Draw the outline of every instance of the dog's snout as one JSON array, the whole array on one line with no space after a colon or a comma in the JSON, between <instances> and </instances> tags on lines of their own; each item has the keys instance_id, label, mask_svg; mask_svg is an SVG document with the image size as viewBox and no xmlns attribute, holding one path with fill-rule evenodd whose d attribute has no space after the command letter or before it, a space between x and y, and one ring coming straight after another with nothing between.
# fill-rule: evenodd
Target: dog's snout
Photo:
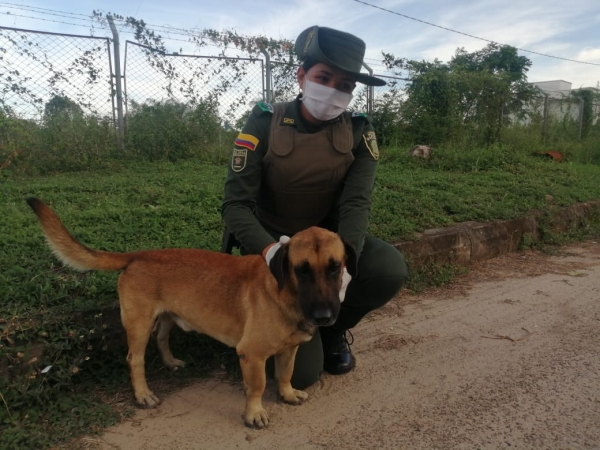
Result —
<instances>
[{"instance_id":1,"label":"dog's snout","mask_svg":"<svg viewBox=\"0 0 600 450\"><path fill-rule=\"evenodd\" d=\"M334 318L332 309L327 307L321 307L323 308L318 308L313 311L312 316L312 320L316 326L326 326L332 323Z\"/></svg>"}]
</instances>

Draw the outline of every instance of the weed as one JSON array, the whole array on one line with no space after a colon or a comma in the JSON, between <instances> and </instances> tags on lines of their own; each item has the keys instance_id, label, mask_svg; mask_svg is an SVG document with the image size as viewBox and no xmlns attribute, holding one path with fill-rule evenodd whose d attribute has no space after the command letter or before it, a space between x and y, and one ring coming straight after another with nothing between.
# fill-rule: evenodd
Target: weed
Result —
<instances>
[{"instance_id":1,"label":"weed","mask_svg":"<svg viewBox=\"0 0 600 450\"><path fill-rule=\"evenodd\" d=\"M420 292L428 287L438 287L449 283L457 276L469 272L467 267L450 264L445 264L441 265L437 264L427 264L411 270L410 278L406 286L406 288L415 292Z\"/></svg>"},{"instance_id":2,"label":"weed","mask_svg":"<svg viewBox=\"0 0 600 450\"><path fill-rule=\"evenodd\" d=\"M524 250L533 249L536 244L536 242L532 233L524 233L521 240L519 247L519 250L523 251Z\"/></svg>"}]
</instances>

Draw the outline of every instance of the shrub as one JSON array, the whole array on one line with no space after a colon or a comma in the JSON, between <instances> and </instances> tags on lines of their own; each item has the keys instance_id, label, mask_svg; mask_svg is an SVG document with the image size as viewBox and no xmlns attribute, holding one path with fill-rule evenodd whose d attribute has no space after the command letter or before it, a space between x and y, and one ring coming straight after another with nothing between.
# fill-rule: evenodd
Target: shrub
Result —
<instances>
[{"instance_id":1,"label":"shrub","mask_svg":"<svg viewBox=\"0 0 600 450\"><path fill-rule=\"evenodd\" d=\"M127 119L126 145L128 154L134 157L153 161L160 160L174 161L196 157L222 158L225 148L229 149L233 140L231 132L222 127L215 108L208 102L200 103L195 106L179 102L169 100L162 102L152 101L142 104L133 104Z\"/></svg>"}]
</instances>

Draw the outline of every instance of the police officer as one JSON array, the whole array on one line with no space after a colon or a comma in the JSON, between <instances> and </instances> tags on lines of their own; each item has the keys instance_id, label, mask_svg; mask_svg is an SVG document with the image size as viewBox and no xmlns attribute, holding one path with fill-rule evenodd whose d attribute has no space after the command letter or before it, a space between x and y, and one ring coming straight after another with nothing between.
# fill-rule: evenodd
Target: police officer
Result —
<instances>
[{"instance_id":1,"label":"police officer","mask_svg":"<svg viewBox=\"0 0 600 450\"><path fill-rule=\"evenodd\" d=\"M346 111L357 82L372 86L385 86L385 81L360 72L365 51L365 43L354 35L326 27L313 26L302 32L296 40L295 51L302 64L297 71L297 79L302 93L294 101L274 104L258 103L236 140L225 186L222 216L228 229L241 244L243 253L268 255L282 234L289 236L311 226L320 226L336 232L355 249L357 264L337 320L332 327L323 327L310 342L299 346L292 381L294 387L302 389L317 381L323 369L334 375L347 373L355 367L355 360L350 350L346 331L353 327L369 312L384 305L400 290L408 275L404 257L394 247L367 234L375 175L379 152L373 127L368 116L363 113Z\"/></svg>"}]
</instances>

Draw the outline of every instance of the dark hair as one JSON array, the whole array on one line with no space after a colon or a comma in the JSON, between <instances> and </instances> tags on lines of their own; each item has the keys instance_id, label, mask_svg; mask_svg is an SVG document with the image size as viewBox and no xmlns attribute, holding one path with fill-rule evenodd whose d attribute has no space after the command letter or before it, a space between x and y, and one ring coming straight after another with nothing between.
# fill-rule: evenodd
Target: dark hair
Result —
<instances>
[{"instance_id":1,"label":"dark hair","mask_svg":"<svg viewBox=\"0 0 600 450\"><path fill-rule=\"evenodd\" d=\"M319 61L311 57L307 57L302 63L301 67L307 72L310 68L319 63Z\"/></svg>"}]
</instances>

